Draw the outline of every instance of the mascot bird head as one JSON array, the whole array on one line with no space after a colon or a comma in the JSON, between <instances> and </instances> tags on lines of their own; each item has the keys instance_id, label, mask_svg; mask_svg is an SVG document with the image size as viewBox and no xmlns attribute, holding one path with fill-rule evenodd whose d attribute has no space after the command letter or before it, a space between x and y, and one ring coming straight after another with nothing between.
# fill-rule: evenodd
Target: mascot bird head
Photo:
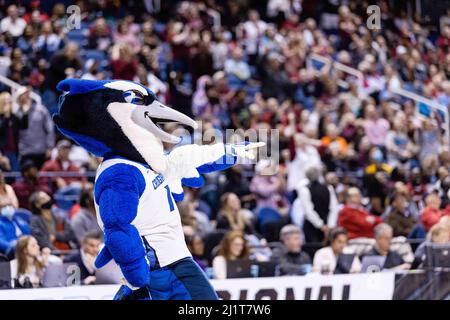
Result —
<instances>
[{"instance_id":1,"label":"mascot bird head","mask_svg":"<svg viewBox=\"0 0 450 320\"><path fill-rule=\"evenodd\" d=\"M114 80L97 81L93 80L67 79L60 82L57 86L58 90L65 92L60 98L59 112L53 116L54 123L62 133L96 156L103 157L110 155L118 155L127 159L148 164L156 171L161 172L165 170L164 152L162 142L178 143L181 139L166 132L159 127L158 123L175 121L192 127L197 128L196 122L183 114L168 107L157 101L154 93L144 86L130 81Z\"/></svg>"}]
</instances>

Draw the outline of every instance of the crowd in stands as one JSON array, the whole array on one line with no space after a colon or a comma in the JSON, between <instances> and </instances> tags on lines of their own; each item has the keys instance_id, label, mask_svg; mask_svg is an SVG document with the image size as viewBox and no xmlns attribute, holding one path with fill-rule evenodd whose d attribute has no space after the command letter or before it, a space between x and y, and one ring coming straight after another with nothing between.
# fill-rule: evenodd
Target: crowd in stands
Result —
<instances>
[{"instance_id":1,"label":"crowd in stands","mask_svg":"<svg viewBox=\"0 0 450 320\"><path fill-rule=\"evenodd\" d=\"M380 28L371 29L366 25L368 1L342 0L277 0L133 1L74 1L81 9L80 28L72 29L66 9L72 1L24 1L3 1L0 10L0 74L22 86L15 91L0 81L0 258L11 263L17 287L40 287L46 265L66 261L80 264L84 284L95 284L95 257L102 244L101 232L96 220L93 196L93 173L101 161L66 139L55 128L50 116L57 111L59 93L55 84L68 77L91 79L125 79L139 82L153 90L161 101L202 122L203 129L277 129L279 134L279 162L261 158L257 164L239 164L224 172L205 175L206 185L199 189L185 188L185 200L178 204L188 246L194 258L210 277L227 279L227 262L238 259L276 263L278 275L303 275L311 272L332 273L355 273L363 271L364 256L385 256L384 269L407 270L425 265L427 243L450 243L450 151L444 112L392 92L400 87L447 107L450 102L450 9L442 10L430 20L405 7L419 2L376 1L380 9ZM314 60L314 55L319 55L358 71L361 77L340 71L329 64ZM172 124L167 124L165 130L176 130Z\"/></svg>"}]
</instances>

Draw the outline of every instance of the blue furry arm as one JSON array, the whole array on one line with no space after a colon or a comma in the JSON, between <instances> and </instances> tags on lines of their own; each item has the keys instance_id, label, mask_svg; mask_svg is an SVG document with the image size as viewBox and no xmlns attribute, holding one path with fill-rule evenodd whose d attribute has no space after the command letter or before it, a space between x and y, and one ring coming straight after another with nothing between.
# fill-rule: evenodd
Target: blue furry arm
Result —
<instances>
[{"instance_id":1,"label":"blue furry arm","mask_svg":"<svg viewBox=\"0 0 450 320\"><path fill-rule=\"evenodd\" d=\"M99 207L100 216L104 226L105 240L105 247L96 259L96 267L103 267L112 257L120 267L127 281L133 286L138 287L142 287L148 284L149 276L149 267L143 242L137 229L131 224L137 214L139 199L145 188L145 180L141 173L136 167L125 164L116 164L107 169L98 177L95 187L95 199Z\"/></svg>"}]
</instances>

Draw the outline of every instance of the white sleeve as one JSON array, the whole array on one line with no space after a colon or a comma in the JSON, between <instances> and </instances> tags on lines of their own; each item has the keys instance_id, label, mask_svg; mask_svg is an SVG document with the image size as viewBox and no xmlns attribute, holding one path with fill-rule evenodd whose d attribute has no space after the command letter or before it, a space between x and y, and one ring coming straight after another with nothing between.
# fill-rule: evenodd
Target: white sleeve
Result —
<instances>
[{"instance_id":1,"label":"white sleeve","mask_svg":"<svg viewBox=\"0 0 450 320\"><path fill-rule=\"evenodd\" d=\"M351 268L350 273L357 273L361 272L362 266L360 261L357 255L356 254L353 260Z\"/></svg>"},{"instance_id":2,"label":"white sleeve","mask_svg":"<svg viewBox=\"0 0 450 320\"><path fill-rule=\"evenodd\" d=\"M292 203L291 218L292 222L296 225L301 229L303 229L304 219L305 214L304 213L304 209L300 198L298 198Z\"/></svg>"},{"instance_id":3,"label":"white sleeve","mask_svg":"<svg viewBox=\"0 0 450 320\"><path fill-rule=\"evenodd\" d=\"M328 227L333 228L335 227L337 223L338 213L338 203L336 195L333 187L328 185L328 189L330 193L330 197L329 212L327 222Z\"/></svg>"},{"instance_id":4,"label":"white sleeve","mask_svg":"<svg viewBox=\"0 0 450 320\"><path fill-rule=\"evenodd\" d=\"M216 143L218 144L200 146L195 144L184 145L176 148L166 156L166 170L162 173L169 183L171 191L178 194L183 192L181 181L182 178L198 178L200 175L197 168L205 164L214 162L222 158L225 154L225 147L223 143Z\"/></svg>"},{"instance_id":5,"label":"white sleeve","mask_svg":"<svg viewBox=\"0 0 450 320\"><path fill-rule=\"evenodd\" d=\"M315 227L319 229L324 225L324 223L317 212L314 209L313 202L312 204L310 191L307 187L303 187L298 190L300 191L298 196L300 197L302 205L303 205L305 215L305 219L309 221Z\"/></svg>"},{"instance_id":6,"label":"white sleeve","mask_svg":"<svg viewBox=\"0 0 450 320\"><path fill-rule=\"evenodd\" d=\"M313 264L312 268L314 272L320 272L323 264L329 263L329 259L326 248L321 248L323 249L319 249L315 254L313 260Z\"/></svg>"},{"instance_id":7,"label":"white sleeve","mask_svg":"<svg viewBox=\"0 0 450 320\"><path fill-rule=\"evenodd\" d=\"M212 265L214 274L214 278L220 280L225 279L227 278L227 274L226 259L222 256L216 256L213 260Z\"/></svg>"}]
</instances>

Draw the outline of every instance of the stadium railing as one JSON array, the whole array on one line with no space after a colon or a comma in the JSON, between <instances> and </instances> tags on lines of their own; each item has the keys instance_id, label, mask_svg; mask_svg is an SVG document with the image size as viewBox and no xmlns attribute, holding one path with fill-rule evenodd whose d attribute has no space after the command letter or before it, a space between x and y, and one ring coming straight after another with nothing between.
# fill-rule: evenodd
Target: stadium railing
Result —
<instances>
[{"instance_id":1,"label":"stadium railing","mask_svg":"<svg viewBox=\"0 0 450 320\"><path fill-rule=\"evenodd\" d=\"M16 93L18 89L22 87L20 84L2 75L0 75L0 83L2 83L7 86L11 88L11 94L13 103L15 104L16 98ZM40 95L35 92L31 91L30 95L31 99L35 101L36 103L40 105L42 104L42 100L40 96Z\"/></svg>"},{"instance_id":2,"label":"stadium railing","mask_svg":"<svg viewBox=\"0 0 450 320\"><path fill-rule=\"evenodd\" d=\"M416 112L418 117L424 117L419 114L419 103L430 107L434 110L444 114L444 122L443 127L446 137L446 143L450 144L450 116L448 110L448 108L431 99L405 89L405 88L393 86L389 86L388 90L392 93L414 101L416 104ZM363 83L364 77L363 73L359 70L335 61L329 57L328 57L313 53L308 56L308 66L315 69L314 61L321 63L323 67L330 68L330 67L348 74L358 79L360 85ZM348 88L349 83L345 80L339 79L337 83L340 87Z\"/></svg>"}]
</instances>

